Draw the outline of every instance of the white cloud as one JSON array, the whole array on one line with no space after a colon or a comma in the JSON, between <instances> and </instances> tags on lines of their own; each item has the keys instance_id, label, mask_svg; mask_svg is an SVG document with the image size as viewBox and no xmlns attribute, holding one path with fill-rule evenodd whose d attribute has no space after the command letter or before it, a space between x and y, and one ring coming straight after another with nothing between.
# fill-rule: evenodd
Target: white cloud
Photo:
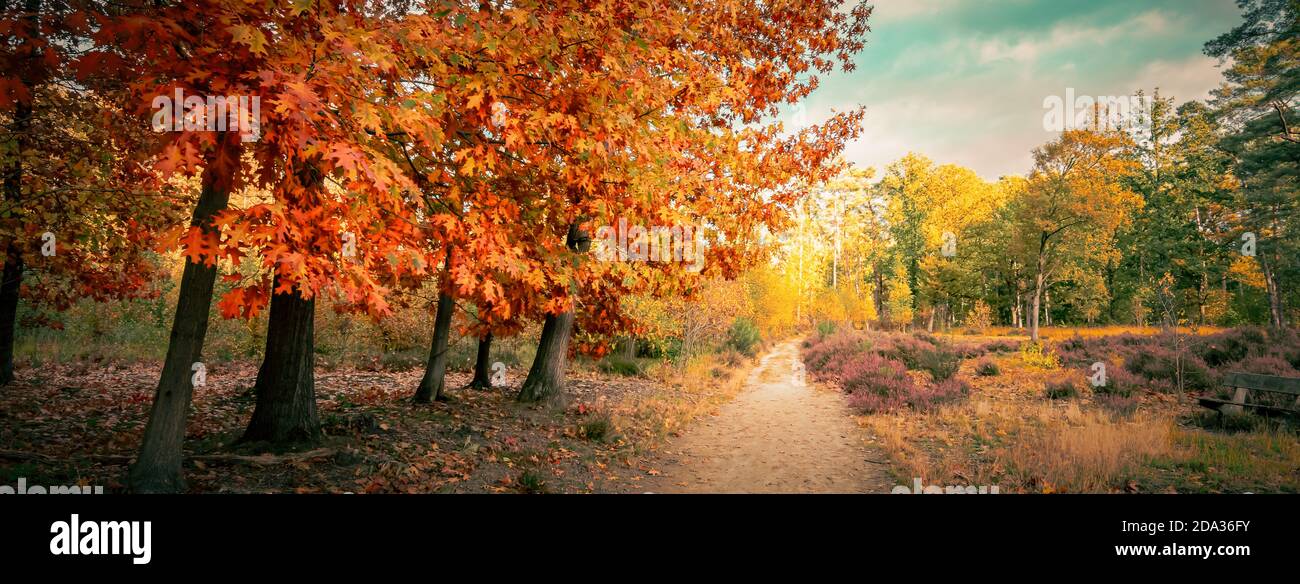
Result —
<instances>
[{"instance_id":1,"label":"white cloud","mask_svg":"<svg viewBox=\"0 0 1300 584\"><path fill-rule=\"evenodd\" d=\"M962 0L879 0L873 4L872 25L887 22L897 22L915 18L937 15L956 6Z\"/></svg>"},{"instance_id":2,"label":"white cloud","mask_svg":"<svg viewBox=\"0 0 1300 584\"><path fill-rule=\"evenodd\" d=\"M1119 24L1102 28L1060 24L1044 35L1023 35L1016 40L996 39L969 42L974 45L969 47L978 55L981 63L1009 60L1022 63L1033 63L1044 55L1083 45L1102 45L1131 37L1160 35L1170 30L1170 18L1158 11L1152 10Z\"/></svg>"},{"instance_id":3,"label":"white cloud","mask_svg":"<svg viewBox=\"0 0 1300 584\"><path fill-rule=\"evenodd\" d=\"M1134 75L1123 90L1130 91L1140 88L1150 89L1159 87L1162 97L1173 97L1178 103L1194 100L1203 100L1210 97L1210 90L1218 87L1223 80L1221 70L1216 59L1203 55L1196 55L1180 61L1154 61L1146 65Z\"/></svg>"}]
</instances>

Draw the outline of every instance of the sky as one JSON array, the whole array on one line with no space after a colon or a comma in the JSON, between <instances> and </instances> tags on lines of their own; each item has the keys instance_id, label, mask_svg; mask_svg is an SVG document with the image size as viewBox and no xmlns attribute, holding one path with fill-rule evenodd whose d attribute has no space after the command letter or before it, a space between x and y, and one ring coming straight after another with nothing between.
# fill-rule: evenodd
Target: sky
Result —
<instances>
[{"instance_id":1,"label":"sky","mask_svg":"<svg viewBox=\"0 0 1300 584\"><path fill-rule=\"evenodd\" d=\"M956 163L973 169L987 180L1030 171L1031 150L1058 135L1043 128L1044 99L1073 89L1076 95L1105 96L1133 95L1139 88L1181 101L1204 98L1223 81L1218 61L1201 53L1204 43L1236 25L1241 17L1233 0L875 0L866 47L857 55L855 72L824 75L817 90L803 106L802 117L812 123L860 104L866 107L863 135L846 147L845 157L857 166L875 166L878 176L885 165L912 150L941 163Z\"/></svg>"}]
</instances>

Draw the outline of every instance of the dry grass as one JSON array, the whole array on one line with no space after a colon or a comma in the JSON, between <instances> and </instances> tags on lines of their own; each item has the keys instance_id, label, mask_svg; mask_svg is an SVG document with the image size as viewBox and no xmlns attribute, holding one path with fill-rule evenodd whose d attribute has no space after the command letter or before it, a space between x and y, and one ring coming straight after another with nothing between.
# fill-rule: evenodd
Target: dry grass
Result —
<instances>
[{"instance_id":1,"label":"dry grass","mask_svg":"<svg viewBox=\"0 0 1300 584\"><path fill-rule=\"evenodd\" d=\"M646 374L661 384L665 390L651 393L636 394L608 407L615 427L629 436L639 452L655 448L668 438L676 435L692 421L702 416L716 412L717 408L731 399L743 389L745 379L754 363L748 361L734 365L727 363L718 355L705 355L693 358L680 367L665 365L652 368Z\"/></svg>"},{"instance_id":2,"label":"dry grass","mask_svg":"<svg viewBox=\"0 0 1300 584\"><path fill-rule=\"evenodd\" d=\"M858 417L859 423L870 430L890 457L891 471L903 482L919 476L928 484L998 485L1002 492L1300 492L1300 441L1292 430L1277 429L1229 434L1185 426L1182 422L1198 409L1191 396L1144 394L1135 412L1126 415L1107 410L1089 393L1081 379L1076 379L1085 395L1068 400L1048 400L1043 397L1044 384L1070 376L1081 377L1073 370L1045 370L1025 364L1020 354L992 357L1002 371L999 376L981 377L974 374L974 361L966 361L959 374L972 385L971 399L928 413L911 411ZM1109 327L1134 332L1135 327Z\"/></svg>"},{"instance_id":3,"label":"dry grass","mask_svg":"<svg viewBox=\"0 0 1300 584\"><path fill-rule=\"evenodd\" d=\"M1115 422L1106 413L1093 410L1082 411L1075 405L1072 414L1046 424L1038 431L1025 432L1022 440L1010 445L998 453L1005 461L1008 479L1023 489L1050 492L1060 489L1075 492L1107 492L1120 489L1135 490L1141 487L1135 479L1154 461L1162 457L1179 458L1171 435L1173 424L1170 420L1148 419Z\"/></svg>"}]
</instances>

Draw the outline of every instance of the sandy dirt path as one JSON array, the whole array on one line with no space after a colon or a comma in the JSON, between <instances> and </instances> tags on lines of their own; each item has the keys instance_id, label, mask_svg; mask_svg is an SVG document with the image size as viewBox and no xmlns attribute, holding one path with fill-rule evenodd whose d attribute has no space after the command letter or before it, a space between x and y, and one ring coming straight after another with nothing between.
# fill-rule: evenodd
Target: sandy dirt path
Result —
<instances>
[{"instance_id":1,"label":"sandy dirt path","mask_svg":"<svg viewBox=\"0 0 1300 584\"><path fill-rule=\"evenodd\" d=\"M885 456L868 442L867 434L851 420L841 395L813 388L807 384L795 341L789 341L770 351L750 373L745 389L734 400L721 407L717 415L699 421L659 453L660 475L642 483L648 492L659 493L887 493L896 483L877 462Z\"/></svg>"}]
</instances>

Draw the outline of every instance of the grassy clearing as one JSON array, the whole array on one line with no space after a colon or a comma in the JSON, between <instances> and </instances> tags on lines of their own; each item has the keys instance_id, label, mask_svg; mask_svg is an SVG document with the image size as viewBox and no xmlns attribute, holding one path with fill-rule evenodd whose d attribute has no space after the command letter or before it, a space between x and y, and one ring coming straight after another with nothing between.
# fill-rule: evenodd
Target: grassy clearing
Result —
<instances>
[{"instance_id":1,"label":"grassy clearing","mask_svg":"<svg viewBox=\"0 0 1300 584\"><path fill-rule=\"evenodd\" d=\"M1000 485L1002 492L1101 492L1300 492L1300 444L1294 423L1262 421L1257 417L1219 423L1216 415L1195 405L1195 392L1175 393L1138 377L1128 395L1094 391L1077 366L1045 367L1039 355L1021 351L965 360L957 376L972 385L968 400L947 403L931 411L912 409L856 416L889 455L892 471L901 482L917 476L932 484ZM978 374L995 366L999 375ZM1074 387L1073 393L1059 390L1065 384ZM1058 388L1052 400L1048 387ZM1259 351L1275 350L1264 344Z\"/></svg>"}]
</instances>

